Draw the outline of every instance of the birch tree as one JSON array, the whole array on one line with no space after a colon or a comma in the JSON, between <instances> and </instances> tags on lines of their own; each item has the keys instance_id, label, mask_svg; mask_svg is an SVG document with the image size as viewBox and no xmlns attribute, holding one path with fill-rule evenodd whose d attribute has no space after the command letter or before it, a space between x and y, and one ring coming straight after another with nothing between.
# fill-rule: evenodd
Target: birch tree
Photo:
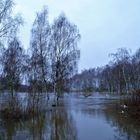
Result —
<instances>
[{"instance_id":1,"label":"birch tree","mask_svg":"<svg viewBox=\"0 0 140 140\"><path fill-rule=\"evenodd\" d=\"M80 52L77 46L77 44L80 38L79 30L78 30L77 26L69 22L65 15L63 14L61 14L54 22L51 28L51 50L51 57L52 75L52 79L54 87L54 92L56 92L57 98L58 101L58 98L63 95L62 94L65 88L65 85L66 79L70 78L77 70L77 64L80 56Z\"/></svg>"},{"instance_id":2,"label":"birch tree","mask_svg":"<svg viewBox=\"0 0 140 140\"><path fill-rule=\"evenodd\" d=\"M38 13L37 14L34 22L33 25L31 32L31 44L30 48L31 58L30 64L31 68L30 82L32 82L34 89L38 84L38 87L42 93L44 90L46 93L47 87L46 89L47 80L49 73L49 50L50 32L50 28L48 20L48 11L46 7L44 7L42 11Z\"/></svg>"}]
</instances>

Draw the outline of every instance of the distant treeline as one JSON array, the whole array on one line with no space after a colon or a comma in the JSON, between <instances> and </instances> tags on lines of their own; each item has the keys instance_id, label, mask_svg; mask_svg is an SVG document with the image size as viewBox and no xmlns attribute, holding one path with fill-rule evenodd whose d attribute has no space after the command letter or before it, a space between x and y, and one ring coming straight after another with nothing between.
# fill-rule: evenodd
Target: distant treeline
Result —
<instances>
[{"instance_id":1,"label":"distant treeline","mask_svg":"<svg viewBox=\"0 0 140 140\"><path fill-rule=\"evenodd\" d=\"M12 12L14 6L13 0L0 0L0 90L8 90L12 92L17 91L27 91L28 88L32 92L46 92L50 90L54 90L54 92L57 92L57 96L60 96L61 91L65 89L66 80L70 78L77 72L77 65L80 55L80 51L77 46L80 36L77 26L69 22L69 21L63 13L58 17L57 17L52 24L49 24L48 17L48 11L46 6L41 11L37 13L34 21L32 27L31 32L30 45L28 49L29 50L25 50L21 42L18 37L18 32L20 27L23 23L23 18L18 15L13 17Z\"/></svg>"},{"instance_id":2,"label":"distant treeline","mask_svg":"<svg viewBox=\"0 0 140 140\"><path fill-rule=\"evenodd\" d=\"M91 69L82 71L80 74L76 74L70 81L71 84L68 85L70 85L72 90L83 91L103 91L119 93L126 93L131 92L131 91L136 89L140 89L140 49L139 49L132 55L130 55L130 51L125 48L119 48L116 53L113 53L109 55L111 57L111 61L106 65L105 66Z\"/></svg>"}]
</instances>

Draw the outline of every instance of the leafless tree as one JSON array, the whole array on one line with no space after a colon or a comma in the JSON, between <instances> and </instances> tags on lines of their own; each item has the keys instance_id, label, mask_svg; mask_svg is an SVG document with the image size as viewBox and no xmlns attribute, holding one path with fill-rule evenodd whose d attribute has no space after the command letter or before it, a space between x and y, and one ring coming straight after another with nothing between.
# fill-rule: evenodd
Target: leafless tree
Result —
<instances>
[{"instance_id":1,"label":"leafless tree","mask_svg":"<svg viewBox=\"0 0 140 140\"><path fill-rule=\"evenodd\" d=\"M62 94L63 89L64 91L65 80L69 78L76 72L77 68L77 63L80 56L80 52L77 46L77 44L80 38L79 30L77 29L76 25L73 24L69 22L64 14L61 14L54 22L51 28L51 50L51 56L52 74L52 79L54 86L54 92L56 92L57 96L57 100Z\"/></svg>"},{"instance_id":2,"label":"leafless tree","mask_svg":"<svg viewBox=\"0 0 140 140\"><path fill-rule=\"evenodd\" d=\"M128 50L124 48L119 48L116 53L112 53L111 55L113 58L113 63L114 61L115 65L118 65L120 69L118 69L119 71L120 82L122 80L124 80L125 86L124 90L125 89L127 91L124 91L128 93L129 89L129 84L130 78L128 74L128 65L130 61L130 55ZM120 90L120 87L119 88Z\"/></svg>"},{"instance_id":3,"label":"leafless tree","mask_svg":"<svg viewBox=\"0 0 140 140\"><path fill-rule=\"evenodd\" d=\"M31 58L30 63L31 69L30 74L30 81L33 85L33 88L36 88L38 85L38 87L41 92L45 91L46 93L47 89L47 81L49 74L49 50L50 32L50 28L48 20L48 11L46 7L44 7L42 11L39 13L37 13L31 32L31 44L30 48Z\"/></svg>"},{"instance_id":4,"label":"leafless tree","mask_svg":"<svg viewBox=\"0 0 140 140\"><path fill-rule=\"evenodd\" d=\"M18 90L19 85L21 84L22 70L23 66L22 64L24 56L24 51L20 42L17 38L15 38L8 44L8 48L5 48L5 49L2 55L3 72L3 76L5 77L7 85L7 87L12 93L13 95L13 92Z\"/></svg>"},{"instance_id":5,"label":"leafless tree","mask_svg":"<svg viewBox=\"0 0 140 140\"><path fill-rule=\"evenodd\" d=\"M3 38L7 37L9 38L13 38L13 34L14 36L16 32L19 26L19 25L23 23L23 21L21 17L22 16L16 15L18 16L13 17L12 12L14 4L13 0L0 0L0 36L1 42Z\"/></svg>"}]
</instances>

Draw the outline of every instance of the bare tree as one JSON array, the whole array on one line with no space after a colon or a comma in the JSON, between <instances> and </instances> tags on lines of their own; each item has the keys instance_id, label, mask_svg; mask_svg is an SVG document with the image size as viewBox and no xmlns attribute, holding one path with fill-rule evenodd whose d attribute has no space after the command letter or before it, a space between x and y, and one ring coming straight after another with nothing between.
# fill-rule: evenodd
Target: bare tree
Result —
<instances>
[{"instance_id":1,"label":"bare tree","mask_svg":"<svg viewBox=\"0 0 140 140\"><path fill-rule=\"evenodd\" d=\"M133 85L133 88L136 89L140 89L140 50L139 48L133 56L132 59L132 72L134 73L130 74L133 76L131 80Z\"/></svg>"},{"instance_id":2,"label":"bare tree","mask_svg":"<svg viewBox=\"0 0 140 140\"><path fill-rule=\"evenodd\" d=\"M85 70L80 73L75 75L71 78L70 79L68 83L68 86L70 90L77 91L91 92L96 90L96 69L92 68L94 69Z\"/></svg>"},{"instance_id":3,"label":"bare tree","mask_svg":"<svg viewBox=\"0 0 140 140\"><path fill-rule=\"evenodd\" d=\"M5 77L7 85L7 87L12 93L13 95L13 92L18 90L19 85L21 84L22 70L23 66L22 64L24 56L24 51L19 40L16 38L14 38L9 44L7 49L6 47L2 55L3 72L3 76Z\"/></svg>"},{"instance_id":4,"label":"bare tree","mask_svg":"<svg viewBox=\"0 0 140 140\"><path fill-rule=\"evenodd\" d=\"M14 4L13 0L0 0L0 39L4 38L5 37L9 37L7 38L11 37L9 38L13 37L13 34L14 36L16 32L19 26L19 25L23 23L23 21L21 17L19 15L14 17L12 16L12 12Z\"/></svg>"},{"instance_id":5,"label":"bare tree","mask_svg":"<svg viewBox=\"0 0 140 140\"><path fill-rule=\"evenodd\" d=\"M124 48L119 48L116 53L112 53L111 55L113 58L113 63L114 61L116 66L117 64L119 67L119 73L120 81L123 80L124 80L125 85L124 89L127 91L124 91L128 93L129 87L129 81L130 79L128 74L127 67L130 61L130 55L128 50ZM120 87L118 88L120 89ZM118 91L120 92L122 91Z\"/></svg>"},{"instance_id":6,"label":"bare tree","mask_svg":"<svg viewBox=\"0 0 140 140\"><path fill-rule=\"evenodd\" d=\"M51 39L50 43L51 41L51 56L52 74L52 79L54 86L54 92L58 93L57 94L57 99L58 99L64 89L64 87L66 79L70 78L76 71L77 69L77 63L80 56L80 52L77 46L77 42L79 41L80 37L79 31L78 30L76 26L68 21L64 14L61 14L54 22L54 23L51 28L51 32L52 34Z\"/></svg>"},{"instance_id":7,"label":"bare tree","mask_svg":"<svg viewBox=\"0 0 140 140\"><path fill-rule=\"evenodd\" d=\"M20 15L14 16L12 13L13 8L14 4L13 0L0 0L0 51L1 49L0 54L0 69L2 69L2 62L3 58L2 58L4 51L5 44L6 45L8 45L9 42L12 42L17 35L17 30L18 32L19 27L23 22L23 21ZM0 80L5 81L3 78L3 77L0 72ZM5 86L6 85L2 84L6 82L0 82L2 83L1 86L5 88ZM8 40L8 43L7 42Z\"/></svg>"},{"instance_id":8,"label":"bare tree","mask_svg":"<svg viewBox=\"0 0 140 140\"><path fill-rule=\"evenodd\" d=\"M30 48L31 54L31 73L30 82L31 80L34 86L32 87L36 87L38 84L38 89L39 87L41 92L45 91L46 93L47 89L47 80L49 73L49 50L50 32L50 28L48 20L48 11L46 7L44 7L42 11L39 13L37 13L36 18L33 24L33 26L31 32L31 44Z\"/></svg>"},{"instance_id":9,"label":"bare tree","mask_svg":"<svg viewBox=\"0 0 140 140\"><path fill-rule=\"evenodd\" d=\"M109 55L112 57L112 60L106 65L102 67L96 68L95 74L94 72L94 68L90 70L86 70L81 73L76 75L70 79L71 81L70 87L75 90L83 90L83 86L87 88L88 87L97 87L94 89L101 91L106 91L112 93L120 93L118 94L126 93L124 94L134 91L134 93L137 93L139 91L140 87L140 49L138 49L134 55L130 55L130 53L127 49L123 48L119 48L116 53L113 53ZM93 85L91 84L94 83Z\"/></svg>"}]
</instances>

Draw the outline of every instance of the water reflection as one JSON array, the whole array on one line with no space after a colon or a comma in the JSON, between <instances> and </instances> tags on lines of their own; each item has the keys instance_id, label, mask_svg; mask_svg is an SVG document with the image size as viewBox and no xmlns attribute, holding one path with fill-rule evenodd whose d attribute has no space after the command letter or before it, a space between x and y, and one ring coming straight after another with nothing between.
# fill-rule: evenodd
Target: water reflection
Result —
<instances>
[{"instance_id":1,"label":"water reflection","mask_svg":"<svg viewBox=\"0 0 140 140\"><path fill-rule=\"evenodd\" d=\"M60 106L58 107L51 107L45 106L47 107L43 109L37 113L34 113L34 115L31 115L30 118L24 118L17 120L16 120L9 118L0 117L0 124L1 122L0 129L0 139L5 140L26 140L24 139L33 140L77 140L77 132L73 118L69 109L63 104L65 104L63 99L60 102ZM40 106L41 108L44 104L46 105L44 101L44 98L40 97L28 96L27 101L27 105L30 104L30 109L32 106L32 110L36 112L36 108L38 110Z\"/></svg>"},{"instance_id":2,"label":"water reflection","mask_svg":"<svg viewBox=\"0 0 140 140\"><path fill-rule=\"evenodd\" d=\"M0 113L0 140L27 140L25 139L32 140L85 140L89 139L104 140L139 140L140 138L140 123L135 120L129 118L126 113L121 113L121 110L117 109L116 103L120 101L118 97L111 97L109 98L103 95L96 94L87 98L83 96L75 96L68 95L61 99L58 107L53 107L47 102L47 98L45 94L38 94L34 95L25 93L25 94L21 93L14 96L14 100L16 99L17 105L24 110L28 110L29 112L28 117L23 117L20 119L5 118ZM1 94L0 99L1 99L0 108L7 107L9 104L8 100L11 102L9 94Z\"/></svg>"},{"instance_id":3,"label":"water reflection","mask_svg":"<svg viewBox=\"0 0 140 140\"><path fill-rule=\"evenodd\" d=\"M85 98L81 98L81 99L74 100L73 104L78 105L79 105L78 110L76 107L73 112L74 118L78 123L77 128L79 131L79 136L80 140L86 140L86 136L87 137L90 139L94 138L96 139L100 139L109 140L107 139L114 140L139 140L140 138L140 127L139 123L135 120L128 118L126 114L121 112L121 111L122 110L118 109L117 104L119 102L119 98L115 97L111 98L107 98L104 96L100 97L100 95L98 98L95 94L95 96L89 98L85 100ZM82 104L84 101L84 107ZM79 120L80 117L80 122Z\"/></svg>"},{"instance_id":4,"label":"water reflection","mask_svg":"<svg viewBox=\"0 0 140 140\"><path fill-rule=\"evenodd\" d=\"M123 136L124 136L126 140L139 140L140 138L140 126L139 124L140 122L136 122L138 121L132 118L129 118L129 117L126 112L122 112L121 109L115 108L117 109L113 109L116 107L114 106L108 106L108 107L104 112L107 122L111 124L111 126L116 128L116 130L115 138L118 140ZM117 133L120 135L116 135Z\"/></svg>"}]
</instances>

